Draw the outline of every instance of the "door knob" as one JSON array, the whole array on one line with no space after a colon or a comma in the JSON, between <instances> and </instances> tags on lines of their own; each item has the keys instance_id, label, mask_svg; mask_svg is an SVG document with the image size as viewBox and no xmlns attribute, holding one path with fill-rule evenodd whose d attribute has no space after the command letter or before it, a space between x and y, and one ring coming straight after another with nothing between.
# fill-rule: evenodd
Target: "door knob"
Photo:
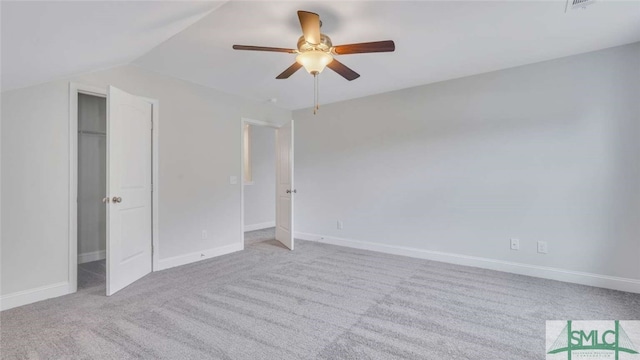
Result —
<instances>
[{"instance_id":1,"label":"door knob","mask_svg":"<svg viewBox=\"0 0 640 360\"><path fill-rule=\"evenodd\" d=\"M102 202L106 204L107 202L108 204L110 200L109 197L104 197L102 200Z\"/></svg>"},{"instance_id":2,"label":"door knob","mask_svg":"<svg viewBox=\"0 0 640 360\"><path fill-rule=\"evenodd\" d=\"M115 203L120 203L122 202L122 198L120 197L118 197L114 196L112 200L114 204Z\"/></svg>"},{"instance_id":3,"label":"door knob","mask_svg":"<svg viewBox=\"0 0 640 360\"><path fill-rule=\"evenodd\" d=\"M293 193L297 193L297 190L295 189L293 190L286 190L287 195L288 194Z\"/></svg>"}]
</instances>

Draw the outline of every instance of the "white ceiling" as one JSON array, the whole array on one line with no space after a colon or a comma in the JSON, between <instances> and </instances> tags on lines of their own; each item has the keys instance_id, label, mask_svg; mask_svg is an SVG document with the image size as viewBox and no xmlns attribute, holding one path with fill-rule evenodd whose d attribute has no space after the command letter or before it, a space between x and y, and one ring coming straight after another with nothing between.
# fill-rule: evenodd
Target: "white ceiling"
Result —
<instances>
[{"instance_id":1,"label":"white ceiling","mask_svg":"<svg viewBox=\"0 0 640 360\"><path fill-rule=\"evenodd\" d=\"M225 2L174 2L108 1L35 1L1 1L1 12L2 90L15 89L77 74L129 63L206 15Z\"/></svg>"},{"instance_id":2,"label":"white ceiling","mask_svg":"<svg viewBox=\"0 0 640 360\"><path fill-rule=\"evenodd\" d=\"M326 103L552 59L633 42L640 40L640 1L614 1L600 0L586 10L565 13L565 0L555 1L396 1L262 2L230 1L194 25L134 62L138 65L228 92L261 100L277 98L280 106L290 109L309 107L313 105L313 78L302 69L287 80L275 80L276 76L294 62L295 55L282 53L267 53L231 50L232 44L257 45L294 48L301 33L296 13L299 9L317 12L323 21L323 32L330 36L334 44L393 39L396 43L396 53L342 55L339 60L362 75L350 83L328 69L320 76L320 102Z\"/></svg>"},{"instance_id":3,"label":"white ceiling","mask_svg":"<svg viewBox=\"0 0 640 360\"><path fill-rule=\"evenodd\" d=\"M279 106L290 109L312 106L313 78L302 69L287 80L275 80L276 76L295 61L293 54L238 51L231 50L232 44L256 45L294 48L301 33L296 14L297 9L318 12L323 22L323 32L329 35L336 44L393 39L396 43L396 53L341 55L339 60L362 75L350 83L328 69L320 75L320 102L327 103L542 61L640 41L640 1L598 0L586 10L565 12L565 0L551 1L345 1L303 2L281 1L182 2L59 2L15 3L2 1L2 89L16 88L70 75L131 62L139 66L231 93L264 101L277 97Z\"/></svg>"}]
</instances>

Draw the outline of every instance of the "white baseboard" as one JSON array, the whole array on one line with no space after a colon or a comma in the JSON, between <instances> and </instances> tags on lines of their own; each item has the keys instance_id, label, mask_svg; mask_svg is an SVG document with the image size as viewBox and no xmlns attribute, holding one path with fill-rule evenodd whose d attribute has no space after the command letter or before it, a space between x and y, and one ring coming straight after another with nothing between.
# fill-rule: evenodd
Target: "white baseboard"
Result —
<instances>
[{"instance_id":1,"label":"white baseboard","mask_svg":"<svg viewBox=\"0 0 640 360\"><path fill-rule=\"evenodd\" d=\"M406 247L383 244L314 234L297 232L294 237L299 239L379 252L468 266L554 280L591 286L636 293L640 293L640 280L568 270L559 268L548 267L511 262L487 258L478 257Z\"/></svg>"},{"instance_id":2,"label":"white baseboard","mask_svg":"<svg viewBox=\"0 0 640 360\"><path fill-rule=\"evenodd\" d=\"M245 225L244 230L245 232L252 231L269 228L275 227L275 221L270 221L272 222L267 222L249 225Z\"/></svg>"},{"instance_id":3,"label":"white baseboard","mask_svg":"<svg viewBox=\"0 0 640 360\"><path fill-rule=\"evenodd\" d=\"M243 250L244 248L244 244L233 244L215 248L209 249L187 254L177 256L158 260L159 266L158 270L163 270L207 259Z\"/></svg>"},{"instance_id":4,"label":"white baseboard","mask_svg":"<svg viewBox=\"0 0 640 360\"><path fill-rule=\"evenodd\" d=\"M0 311L2 311L17 307L52 298L69 294L70 290L69 282L66 281L0 296ZM162 270L203 260L243 250L244 244L233 244L216 248L159 260L159 270ZM84 259L91 259L100 260L95 257L100 255L96 253L86 253L81 255L90 254Z\"/></svg>"},{"instance_id":5,"label":"white baseboard","mask_svg":"<svg viewBox=\"0 0 640 360\"><path fill-rule=\"evenodd\" d=\"M78 264L80 264L95 261L106 259L106 250L101 250L99 251L90 252L79 254L78 255Z\"/></svg>"},{"instance_id":6,"label":"white baseboard","mask_svg":"<svg viewBox=\"0 0 640 360\"><path fill-rule=\"evenodd\" d=\"M53 284L31 289L0 296L0 311L7 310L16 307L33 303L51 298L69 294L69 283L67 281Z\"/></svg>"}]
</instances>

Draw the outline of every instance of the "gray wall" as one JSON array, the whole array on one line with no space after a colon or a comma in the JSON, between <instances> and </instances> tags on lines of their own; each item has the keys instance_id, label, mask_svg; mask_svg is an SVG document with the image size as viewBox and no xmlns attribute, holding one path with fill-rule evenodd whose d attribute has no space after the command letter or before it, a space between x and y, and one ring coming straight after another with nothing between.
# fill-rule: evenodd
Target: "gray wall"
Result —
<instances>
[{"instance_id":1,"label":"gray wall","mask_svg":"<svg viewBox=\"0 0 640 360\"><path fill-rule=\"evenodd\" d=\"M296 131L296 232L440 252L636 279L640 277L640 43L596 52L322 106L316 117L310 109L295 111ZM536 253L536 241L548 241L549 253L544 255ZM513 237L521 240L521 251L510 251L508 240ZM344 230L337 230L336 220L344 221ZM393 76L388 73L369 76Z\"/></svg>"},{"instance_id":2,"label":"gray wall","mask_svg":"<svg viewBox=\"0 0 640 360\"><path fill-rule=\"evenodd\" d=\"M253 181L251 185L245 185L244 190L244 198L245 226L248 226L275 222L275 200L276 176L275 171L276 167L275 150L275 129L269 127L257 126L251 126L251 145L252 177Z\"/></svg>"},{"instance_id":3,"label":"gray wall","mask_svg":"<svg viewBox=\"0 0 640 360\"><path fill-rule=\"evenodd\" d=\"M132 66L123 66L108 70L2 93L1 155L2 173L1 285L0 294L4 295L48 286L64 284L68 280L69 193L69 80L105 88L113 85L133 94L158 99L160 112L159 145L159 219L160 261L234 244L241 244L240 184L230 185L229 176L240 177L240 134L242 117L278 123L290 120L291 113L268 104L244 99ZM202 239L202 230L207 230L208 239Z\"/></svg>"}]
</instances>

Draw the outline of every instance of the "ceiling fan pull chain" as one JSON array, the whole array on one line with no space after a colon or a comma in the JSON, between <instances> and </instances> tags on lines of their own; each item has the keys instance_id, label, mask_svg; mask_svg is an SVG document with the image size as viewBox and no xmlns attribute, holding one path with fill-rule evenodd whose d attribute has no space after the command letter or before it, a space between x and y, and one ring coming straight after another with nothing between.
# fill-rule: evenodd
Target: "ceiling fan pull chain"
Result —
<instances>
[{"instance_id":1,"label":"ceiling fan pull chain","mask_svg":"<svg viewBox=\"0 0 640 360\"><path fill-rule=\"evenodd\" d=\"M317 112L319 109L319 75L320 74L316 75L316 96L315 103L316 101L316 106L315 108Z\"/></svg>"},{"instance_id":2,"label":"ceiling fan pull chain","mask_svg":"<svg viewBox=\"0 0 640 360\"><path fill-rule=\"evenodd\" d=\"M313 74L314 78L314 108L313 112L315 116L317 114L318 106L318 78L317 73L315 73Z\"/></svg>"}]
</instances>

